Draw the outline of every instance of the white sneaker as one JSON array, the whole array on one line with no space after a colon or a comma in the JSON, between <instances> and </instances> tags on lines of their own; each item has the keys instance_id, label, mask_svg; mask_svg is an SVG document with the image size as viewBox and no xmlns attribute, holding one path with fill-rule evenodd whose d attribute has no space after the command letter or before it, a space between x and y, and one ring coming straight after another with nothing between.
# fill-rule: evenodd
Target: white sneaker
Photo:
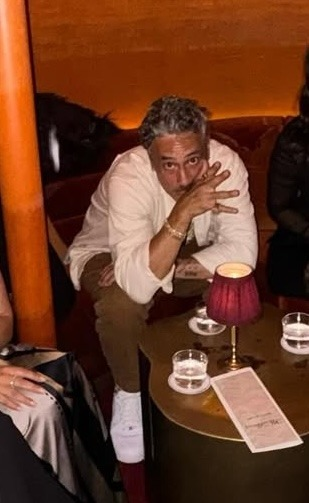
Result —
<instances>
[{"instance_id":1,"label":"white sneaker","mask_svg":"<svg viewBox=\"0 0 309 503\"><path fill-rule=\"evenodd\" d=\"M144 459L143 429L142 424L142 417L140 392L130 393L119 389L114 392L113 400L112 417L110 433L117 459L121 462L126 463L138 463Z\"/></svg>"}]
</instances>

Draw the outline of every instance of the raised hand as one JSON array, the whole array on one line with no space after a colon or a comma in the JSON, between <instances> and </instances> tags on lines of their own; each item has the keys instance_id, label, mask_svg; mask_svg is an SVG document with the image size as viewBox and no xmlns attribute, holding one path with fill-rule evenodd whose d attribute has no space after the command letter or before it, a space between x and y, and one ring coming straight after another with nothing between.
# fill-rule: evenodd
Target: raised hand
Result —
<instances>
[{"instance_id":1,"label":"raised hand","mask_svg":"<svg viewBox=\"0 0 309 503\"><path fill-rule=\"evenodd\" d=\"M205 180L211 178L216 175L221 166L221 162L217 161L211 166L209 166L206 160L204 166L201 170L199 178Z\"/></svg>"},{"instance_id":2,"label":"raised hand","mask_svg":"<svg viewBox=\"0 0 309 503\"><path fill-rule=\"evenodd\" d=\"M233 190L216 190L219 185L230 176L230 172L225 170L218 174L217 173L220 167L220 163L216 162L206 170L202 168L202 175L197 177L197 180L187 192L180 197L175 206L174 210L187 213L190 219L206 211L233 213L237 213L238 209L231 206L224 205L220 200L236 197L240 194L237 189Z\"/></svg>"}]
</instances>

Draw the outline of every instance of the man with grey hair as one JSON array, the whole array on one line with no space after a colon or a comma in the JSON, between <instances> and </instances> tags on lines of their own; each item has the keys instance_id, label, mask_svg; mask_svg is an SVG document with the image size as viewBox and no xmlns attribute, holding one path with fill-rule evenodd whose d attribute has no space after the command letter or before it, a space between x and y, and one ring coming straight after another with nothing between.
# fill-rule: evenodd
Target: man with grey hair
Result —
<instances>
[{"instance_id":1,"label":"man with grey hair","mask_svg":"<svg viewBox=\"0 0 309 503\"><path fill-rule=\"evenodd\" d=\"M144 329L149 309L158 290L182 296L200 294L205 291L206 280L211 279L217 265L229 261L240 261L255 266L257 254L257 235L253 209L248 190L247 172L238 155L229 148L208 137L207 122L207 111L194 100L173 96L166 96L155 101L150 107L139 129L141 145L117 156L109 170L103 177L93 196L81 231L74 240L68 255L72 279L77 289L81 283L92 294L97 318L96 327L104 353L112 371L116 385L114 394L111 434L118 460L125 462L137 462L143 459L143 447L137 352L138 338Z\"/></svg>"}]
</instances>

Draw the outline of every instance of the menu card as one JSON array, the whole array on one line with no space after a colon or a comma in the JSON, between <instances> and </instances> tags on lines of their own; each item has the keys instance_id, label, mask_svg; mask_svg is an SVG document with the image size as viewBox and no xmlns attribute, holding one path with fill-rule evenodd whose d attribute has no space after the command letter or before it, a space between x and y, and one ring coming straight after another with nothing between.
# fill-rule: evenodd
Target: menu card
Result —
<instances>
[{"instance_id":1,"label":"menu card","mask_svg":"<svg viewBox=\"0 0 309 503\"><path fill-rule=\"evenodd\" d=\"M214 377L211 380L212 385L219 398L236 427L250 449L252 453L268 451L290 447L304 443L290 423L266 388L252 368L247 367L245 368Z\"/></svg>"}]
</instances>

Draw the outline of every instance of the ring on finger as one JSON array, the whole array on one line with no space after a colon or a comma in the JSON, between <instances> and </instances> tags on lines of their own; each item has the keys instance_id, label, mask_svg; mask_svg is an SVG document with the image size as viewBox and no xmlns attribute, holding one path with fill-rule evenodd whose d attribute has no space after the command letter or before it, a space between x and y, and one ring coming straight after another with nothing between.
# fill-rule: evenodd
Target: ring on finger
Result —
<instances>
[{"instance_id":1,"label":"ring on finger","mask_svg":"<svg viewBox=\"0 0 309 503\"><path fill-rule=\"evenodd\" d=\"M16 375L15 374L9 383L12 389L15 389L15 382L18 376Z\"/></svg>"}]
</instances>

